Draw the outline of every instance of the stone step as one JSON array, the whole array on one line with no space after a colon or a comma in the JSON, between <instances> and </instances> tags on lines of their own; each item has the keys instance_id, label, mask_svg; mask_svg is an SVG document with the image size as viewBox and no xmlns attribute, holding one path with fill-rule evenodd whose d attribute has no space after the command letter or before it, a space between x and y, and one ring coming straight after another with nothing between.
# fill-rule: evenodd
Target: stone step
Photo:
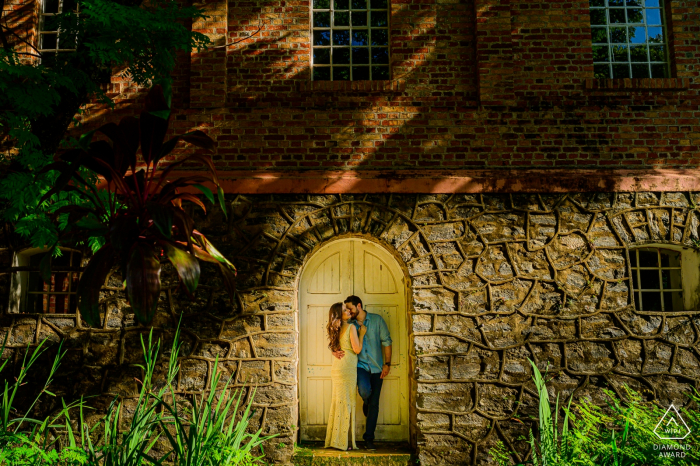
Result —
<instances>
[{"instance_id":1,"label":"stone step","mask_svg":"<svg viewBox=\"0 0 700 466\"><path fill-rule=\"evenodd\" d=\"M297 446L291 462L296 466L411 466L415 465L414 456L408 444L402 443L392 443L376 442L377 451L369 451L362 449L362 442L358 442L359 450L343 451L330 448L324 449L322 443L305 443Z\"/></svg>"}]
</instances>

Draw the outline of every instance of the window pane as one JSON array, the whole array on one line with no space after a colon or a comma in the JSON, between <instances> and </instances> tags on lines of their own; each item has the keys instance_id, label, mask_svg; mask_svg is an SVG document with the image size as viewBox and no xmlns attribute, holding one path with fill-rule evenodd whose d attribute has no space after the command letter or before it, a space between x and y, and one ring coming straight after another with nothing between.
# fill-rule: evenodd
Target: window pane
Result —
<instances>
[{"instance_id":1,"label":"window pane","mask_svg":"<svg viewBox=\"0 0 700 466\"><path fill-rule=\"evenodd\" d=\"M320 49L322 48L314 48L313 50L314 64L330 64L331 59L330 58L330 49L326 48Z\"/></svg>"},{"instance_id":2,"label":"window pane","mask_svg":"<svg viewBox=\"0 0 700 466\"><path fill-rule=\"evenodd\" d=\"M607 29L605 28L594 28L596 27L592 28L592 39L593 43L608 43L608 38Z\"/></svg>"},{"instance_id":3,"label":"window pane","mask_svg":"<svg viewBox=\"0 0 700 466\"><path fill-rule=\"evenodd\" d=\"M349 0L334 0L334 8L337 10L345 10L349 9Z\"/></svg>"},{"instance_id":4,"label":"window pane","mask_svg":"<svg viewBox=\"0 0 700 466\"><path fill-rule=\"evenodd\" d=\"M330 7L330 0L314 0L313 3L313 8L318 9L329 9Z\"/></svg>"},{"instance_id":5,"label":"window pane","mask_svg":"<svg viewBox=\"0 0 700 466\"><path fill-rule=\"evenodd\" d=\"M369 45L369 32L366 30L352 30L352 45L359 46L364 46Z\"/></svg>"},{"instance_id":6,"label":"window pane","mask_svg":"<svg viewBox=\"0 0 700 466\"><path fill-rule=\"evenodd\" d=\"M648 7L657 7L661 6L659 0L646 0L645 2L645 6Z\"/></svg>"},{"instance_id":7,"label":"window pane","mask_svg":"<svg viewBox=\"0 0 700 466\"><path fill-rule=\"evenodd\" d=\"M350 48L333 48L333 64L350 64Z\"/></svg>"},{"instance_id":8,"label":"window pane","mask_svg":"<svg viewBox=\"0 0 700 466\"><path fill-rule=\"evenodd\" d=\"M388 17L386 11L372 11L371 14L371 27L388 27Z\"/></svg>"},{"instance_id":9,"label":"window pane","mask_svg":"<svg viewBox=\"0 0 700 466\"><path fill-rule=\"evenodd\" d=\"M658 258L658 251L655 249L639 249L638 251L639 255L640 267L659 267Z\"/></svg>"},{"instance_id":10,"label":"window pane","mask_svg":"<svg viewBox=\"0 0 700 466\"><path fill-rule=\"evenodd\" d=\"M334 11L334 26L345 27L349 26L350 17L350 13L346 11L344 12L340 12L336 11L335 13Z\"/></svg>"},{"instance_id":11,"label":"window pane","mask_svg":"<svg viewBox=\"0 0 700 466\"><path fill-rule=\"evenodd\" d=\"M626 5L629 6L642 6L643 3L642 0L626 0Z\"/></svg>"},{"instance_id":12,"label":"window pane","mask_svg":"<svg viewBox=\"0 0 700 466\"><path fill-rule=\"evenodd\" d=\"M608 4L611 8L612 7L624 6L624 0L608 0Z\"/></svg>"},{"instance_id":13,"label":"window pane","mask_svg":"<svg viewBox=\"0 0 700 466\"><path fill-rule=\"evenodd\" d=\"M641 282L640 289L660 289L659 273L659 269L645 270L643 269L639 271L640 277Z\"/></svg>"},{"instance_id":14,"label":"window pane","mask_svg":"<svg viewBox=\"0 0 700 466\"><path fill-rule=\"evenodd\" d=\"M632 64L632 78L649 78L649 65L647 64Z\"/></svg>"},{"instance_id":15,"label":"window pane","mask_svg":"<svg viewBox=\"0 0 700 466\"><path fill-rule=\"evenodd\" d=\"M629 251L630 263L631 267L636 267L637 265L637 251L635 250L631 250Z\"/></svg>"},{"instance_id":16,"label":"window pane","mask_svg":"<svg viewBox=\"0 0 700 466\"><path fill-rule=\"evenodd\" d=\"M380 29L376 30L371 30L371 45L388 45L388 31L385 29Z\"/></svg>"},{"instance_id":17,"label":"window pane","mask_svg":"<svg viewBox=\"0 0 700 466\"><path fill-rule=\"evenodd\" d=\"M313 72L313 80L316 81L329 81L331 78L330 72L331 68L329 67L314 67Z\"/></svg>"},{"instance_id":18,"label":"window pane","mask_svg":"<svg viewBox=\"0 0 700 466\"><path fill-rule=\"evenodd\" d=\"M610 67L607 63L603 65L594 65L594 74L595 78L600 79L608 79L611 77L610 74Z\"/></svg>"},{"instance_id":19,"label":"window pane","mask_svg":"<svg viewBox=\"0 0 700 466\"><path fill-rule=\"evenodd\" d=\"M388 48L382 48L372 47L372 64L389 64Z\"/></svg>"},{"instance_id":20,"label":"window pane","mask_svg":"<svg viewBox=\"0 0 700 466\"><path fill-rule=\"evenodd\" d=\"M647 9L646 12L647 21L646 21L648 25L660 25L662 24L661 17L661 10L659 9Z\"/></svg>"},{"instance_id":21,"label":"window pane","mask_svg":"<svg viewBox=\"0 0 700 466\"><path fill-rule=\"evenodd\" d=\"M604 7L605 5L605 1L603 0L590 0L588 4L592 7Z\"/></svg>"},{"instance_id":22,"label":"window pane","mask_svg":"<svg viewBox=\"0 0 700 466\"><path fill-rule=\"evenodd\" d=\"M390 79L389 74L389 67L387 66L373 66L372 69L372 79L375 80L388 80Z\"/></svg>"},{"instance_id":23,"label":"window pane","mask_svg":"<svg viewBox=\"0 0 700 466\"><path fill-rule=\"evenodd\" d=\"M346 81L350 80L350 68L346 66L344 67L333 67L333 80L336 81Z\"/></svg>"},{"instance_id":24,"label":"window pane","mask_svg":"<svg viewBox=\"0 0 700 466\"><path fill-rule=\"evenodd\" d=\"M671 250L664 249L660 251L661 261L661 267L681 267L680 256L680 252Z\"/></svg>"},{"instance_id":25,"label":"window pane","mask_svg":"<svg viewBox=\"0 0 700 466\"><path fill-rule=\"evenodd\" d=\"M608 62L610 57L609 56L609 48L606 44L602 46L593 46L593 58L594 62Z\"/></svg>"},{"instance_id":26,"label":"window pane","mask_svg":"<svg viewBox=\"0 0 700 466\"><path fill-rule=\"evenodd\" d=\"M648 62L647 48L646 44L641 46L636 46L630 47L630 56L632 62Z\"/></svg>"},{"instance_id":27,"label":"window pane","mask_svg":"<svg viewBox=\"0 0 700 466\"><path fill-rule=\"evenodd\" d=\"M631 24L640 24L644 22L643 10L634 8L627 8L627 22Z\"/></svg>"},{"instance_id":28,"label":"window pane","mask_svg":"<svg viewBox=\"0 0 700 466\"><path fill-rule=\"evenodd\" d=\"M353 81L363 81L370 80L370 73L369 66L353 66L352 70L353 76L352 75Z\"/></svg>"},{"instance_id":29,"label":"window pane","mask_svg":"<svg viewBox=\"0 0 700 466\"><path fill-rule=\"evenodd\" d=\"M626 22L625 13L625 9L619 8L621 9L610 9L609 12L610 23L613 24L623 24Z\"/></svg>"},{"instance_id":30,"label":"window pane","mask_svg":"<svg viewBox=\"0 0 700 466\"><path fill-rule=\"evenodd\" d=\"M612 46L613 61L618 62L629 62L628 50L627 46L620 45Z\"/></svg>"},{"instance_id":31,"label":"window pane","mask_svg":"<svg viewBox=\"0 0 700 466\"><path fill-rule=\"evenodd\" d=\"M352 53L352 60L353 64L369 64L369 48L353 48ZM369 79L369 72L367 69L367 75ZM353 78L355 78L355 75L353 71Z\"/></svg>"},{"instance_id":32,"label":"window pane","mask_svg":"<svg viewBox=\"0 0 700 466\"><path fill-rule=\"evenodd\" d=\"M352 15L352 26L367 26L367 12L361 11L363 12L353 12Z\"/></svg>"},{"instance_id":33,"label":"window pane","mask_svg":"<svg viewBox=\"0 0 700 466\"><path fill-rule=\"evenodd\" d=\"M367 7L367 0L352 0L352 9L366 9Z\"/></svg>"},{"instance_id":34,"label":"window pane","mask_svg":"<svg viewBox=\"0 0 700 466\"><path fill-rule=\"evenodd\" d=\"M388 7L387 0L370 0L370 5L372 9L385 9Z\"/></svg>"},{"instance_id":35,"label":"window pane","mask_svg":"<svg viewBox=\"0 0 700 466\"><path fill-rule=\"evenodd\" d=\"M43 4L44 8L43 12L46 13L58 13L59 11L59 0L44 0Z\"/></svg>"},{"instance_id":36,"label":"window pane","mask_svg":"<svg viewBox=\"0 0 700 466\"><path fill-rule=\"evenodd\" d=\"M672 269L670 270L661 270L662 284L664 289L675 289L679 290L682 289L681 276L681 269Z\"/></svg>"},{"instance_id":37,"label":"window pane","mask_svg":"<svg viewBox=\"0 0 700 466\"><path fill-rule=\"evenodd\" d=\"M349 31L345 30L333 30L333 45L350 45L350 36Z\"/></svg>"},{"instance_id":38,"label":"window pane","mask_svg":"<svg viewBox=\"0 0 700 466\"><path fill-rule=\"evenodd\" d=\"M639 286L638 277L638 270L634 269L632 271L633 284L633 288L636 290L640 288Z\"/></svg>"},{"instance_id":39,"label":"window pane","mask_svg":"<svg viewBox=\"0 0 700 466\"><path fill-rule=\"evenodd\" d=\"M591 24L594 25L606 25L607 23L606 10L602 9L600 10L596 9L590 11L591 17Z\"/></svg>"},{"instance_id":40,"label":"window pane","mask_svg":"<svg viewBox=\"0 0 700 466\"><path fill-rule=\"evenodd\" d=\"M42 34L41 39L41 49L56 49L57 45L57 34Z\"/></svg>"},{"instance_id":41,"label":"window pane","mask_svg":"<svg viewBox=\"0 0 700 466\"><path fill-rule=\"evenodd\" d=\"M663 41L663 31L661 27L649 27L648 30L648 41L651 43L662 43Z\"/></svg>"},{"instance_id":42,"label":"window pane","mask_svg":"<svg viewBox=\"0 0 700 466\"><path fill-rule=\"evenodd\" d=\"M677 291L675 292L667 292L663 293L664 301L664 312L682 312L684 309L682 292Z\"/></svg>"},{"instance_id":43,"label":"window pane","mask_svg":"<svg viewBox=\"0 0 700 466\"><path fill-rule=\"evenodd\" d=\"M662 311L661 304L661 293L657 292L641 292L642 309L643 311L656 312Z\"/></svg>"},{"instance_id":44,"label":"window pane","mask_svg":"<svg viewBox=\"0 0 700 466\"><path fill-rule=\"evenodd\" d=\"M627 43L627 27L614 27L610 29L610 43Z\"/></svg>"},{"instance_id":45,"label":"window pane","mask_svg":"<svg viewBox=\"0 0 700 466\"><path fill-rule=\"evenodd\" d=\"M669 77L668 66L665 64L652 64L651 66L651 70L652 78L667 78Z\"/></svg>"},{"instance_id":46,"label":"window pane","mask_svg":"<svg viewBox=\"0 0 700 466\"><path fill-rule=\"evenodd\" d=\"M318 45L325 46L330 45L330 41L331 31L328 30L324 31L320 31L316 30L313 33L313 45Z\"/></svg>"},{"instance_id":47,"label":"window pane","mask_svg":"<svg viewBox=\"0 0 700 466\"><path fill-rule=\"evenodd\" d=\"M646 28L642 26L637 27L632 27L628 28L629 40L630 43L646 43L647 38L646 37Z\"/></svg>"},{"instance_id":48,"label":"window pane","mask_svg":"<svg viewBox=\"0 0 700 466\"><path fill-rule=\"evenodd\" d=\"M315 12L313 16L314 21L313 24L315 28L326 28L330 27L330 12Z\"/></svg>"},{"instance_id":49,"label":"window pane","mask_svg":"<svg viewBox=\"0 0 700 466\"><path fill-rule=\"evenodd\" d=\"M665 51L663 45L653 45L649 47L650 55L650 60L653 62L665 62Z\"/></svg>"}]
</instances>

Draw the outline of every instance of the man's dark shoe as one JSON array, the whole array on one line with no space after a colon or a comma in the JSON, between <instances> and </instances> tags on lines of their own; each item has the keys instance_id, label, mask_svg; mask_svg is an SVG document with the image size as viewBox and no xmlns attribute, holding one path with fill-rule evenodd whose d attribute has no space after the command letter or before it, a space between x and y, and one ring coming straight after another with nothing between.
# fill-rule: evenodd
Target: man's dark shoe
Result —
<instances>
[{"instance_id":1,"label":"man's dark shoe","mask_svg":"<svg viewBox=\"0 0 700 466\"><path fill-rule=\"evenodd\" d=\"M368 404L364 402L363 403L363 408L362 406L363 413L365 417L368 417Z\"/></svg>"},{"instance_id":2,"label":"man's dark shoe","mask_svg":"<svg viewBox=\"0 0 700 466\"><path fill-rule=\"evenodd\" d=\"M367 450L374 451L376 450L376 446L374 444L372 440L366 440L365 443L365 449Z\"/></svg>"}]
</instances>

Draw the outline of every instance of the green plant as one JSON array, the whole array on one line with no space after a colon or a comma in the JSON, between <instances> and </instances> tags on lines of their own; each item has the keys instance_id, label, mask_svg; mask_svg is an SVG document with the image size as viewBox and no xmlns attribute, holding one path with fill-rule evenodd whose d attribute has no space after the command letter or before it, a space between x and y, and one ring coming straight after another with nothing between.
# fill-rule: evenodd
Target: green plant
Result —
<instances>
[{"instance_id":1,"label":"green plant","mask_svg":"<svg viewBox=\"0 0 700 466\"><path fill-rule=\"evenodd\" d=\"M216 185L219 204L226 215L223 193L211 157L203 155L191 155L159 172L158 165L182 140L202 148L213 149L213 141L201 131L186 133L165 141L170 119L169 92L156 85L149 93L139 118L124 117L119 124L109 123L81 137L81 147L64 152L57 162L47 165L39 174L57 170L60 174L54 187L42 196L42 202L59 193L70 192L79 194L90 205L67 205L56 210L56 214L68 214L68 225L51 249L57 249L59 245L72 246L96 237L103 238L103 244L90 260L77 287L78 307L85 321L92 326L100 326L99 292L113 265L118 264L125 281L128 299L138 320L146 325L152 321L160 292L161 255L173 264L187 293L191 295L197 288L200 276L199 259L219 265L231 299L235 292L235 267L200 233L194 229L194 221L182 207L183 200L207 210L199 198L183 189L194 188L200 191L214 204L213 192L201 183ZM201 162L211 174L182 177L169 181L168 177L176 167L189 162ZM80 175L80 168L89 169L105 178L103 189L97 189ZM46 281L50 279L50 262L52 254L47 254L42 269ZM90 142L96 131L109 139ZM136 157L140 147L141 161Z\"/></svg>"},{"instance_id":2,"label":"green plant","mask_svg":"<svg viewBox=\"0 0 700 466\"><path fill-rule=\"evenodd\" d=\"M559 397L557 396L554 413L552 413L549 401L549 397L544 378L533 361L529 360L533 370L533 378L539 397L539 439L536 441L531 430L529 440L532 451L532 462L534 466L551 466L561 464L574 464L576 460L576 452L569 435L569 426L568 422L569 414L568 408L564 418L562 430L560 436L558 419L559 407ZM569 399L569 408L572 403Z\"/></svg>"}]
</instances>

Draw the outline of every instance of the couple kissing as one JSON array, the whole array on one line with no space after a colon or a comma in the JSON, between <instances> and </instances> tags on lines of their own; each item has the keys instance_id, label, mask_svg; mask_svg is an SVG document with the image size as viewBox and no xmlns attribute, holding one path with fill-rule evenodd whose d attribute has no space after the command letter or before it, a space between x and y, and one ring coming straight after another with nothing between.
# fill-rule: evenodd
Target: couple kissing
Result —
<instances>
[{"instance_id":1,"label":"couple kissing","mask_svg":"<svg viewBox=\"0 0 700 466\"><path fill-rule=\"evenodd\" d=\"M333 304L330 309L327 330L329 345L334 357L331 369L332 391L332 398L325 442L325 446L345 450L357 449L355 441L355 420L356 394L358 390L363 402L363 412L367 419L365 432L363 436L365 448L369 450L375 450L374 440L379 410L379 402L383 379L388 375L391 369L392 342L386 322L380 315L366 312L361 299L356 296L349 296L344 302Z\"/></svg>"}]
</instances>

